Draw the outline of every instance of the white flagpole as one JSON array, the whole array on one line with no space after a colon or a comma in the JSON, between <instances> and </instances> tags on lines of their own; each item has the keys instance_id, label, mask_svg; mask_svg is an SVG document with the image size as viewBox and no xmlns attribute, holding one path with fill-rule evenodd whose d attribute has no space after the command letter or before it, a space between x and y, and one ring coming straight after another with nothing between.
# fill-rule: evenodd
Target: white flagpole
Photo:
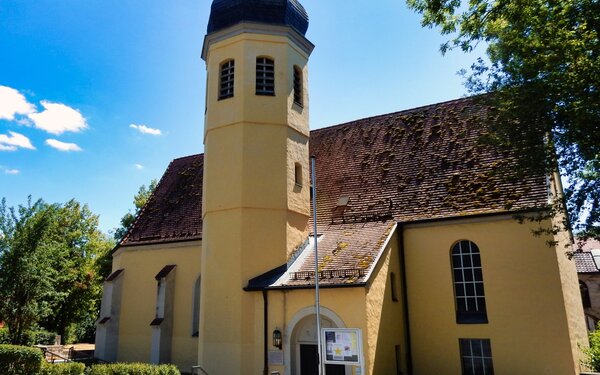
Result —
<instances>
[{"instance_id":1,"label":"white flagpole","mask_svg":"<svg viewBox=\"0 0 600 375\"><path fill-rule=\"evenodd\" d=\"M313 230L315 262L315 296L316 314L317 336L317 349L319 369L319 375L324 374L321 337L320 301L319 296L319 289L318 250L317 241L318 243L317 220L316 191L315 157L314 156L310 158L311 162L312 195L313 217Z\"/></svg>"}]
</instances>

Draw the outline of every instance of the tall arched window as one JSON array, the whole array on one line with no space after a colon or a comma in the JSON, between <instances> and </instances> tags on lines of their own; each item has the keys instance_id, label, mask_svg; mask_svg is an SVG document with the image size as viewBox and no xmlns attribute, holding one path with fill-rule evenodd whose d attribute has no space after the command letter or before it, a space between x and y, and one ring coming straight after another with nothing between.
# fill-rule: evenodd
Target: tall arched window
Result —
<instances>
[{"instance_id":1,"label":"tall arched window","mask_svg":"<svg viewBox=\"0 0 600 375\"><path fill-rule=\"evenodd\" d=\"M199 276L194 284L192 300L193 302L192 309L193 307L192 314L192 327L191 332L193 337L198 337L199 333L199 320L200 304L201 282L201 277Z\"/></svg>"},{"instance_id":2,"label":"tall arched window","mask_svg":"<svg viewBox=\"0 0 600 375\"><path fill-rule=\"evenodd\" d=\"M487 317L484 288L480 255L479 249L475 243L467 240L463 240L456 243L452 248L451 257L453 273L456 310L456 319L457 323L487 323Z\"/></svg>"},{"instance_id":3,"label":"tall arched window","mask_svg":"<svg viewBox=\"0 0 600 375\"><path fill-rule=\"evenodd\" d=\"M275 88L274 65L274 61L267 57L257 57L256 62L256 95L265 95L270 96L275 95Z\"/></svg>"},{"instance_id":4,"label":"tall arched window","mask_svg":"<svg viewBox=\"0 0 600 375\"><path fill-rule=\"evenodd\" d=\"M220 100L232 97L234 96L234 82L235 60L228 60L220 64L219 87L219 94L218 99Z\"/></svg>"},{"instance_id":5,"label":"tall arched window","mask_svg":"<svg viewBox=\"0 0 600 375\"><path fill-rule=\"evenodd\" d=\"M591 301L589 293L589 290L587 286L584 281L579 280L579 284L581 296L584 308L588 308L591 307Z\"/></svg>"},{"instance_id":6,"label":"tall arched window","mask_svg":"<svg viewBox=\"0 0 600 375\"><path fill-rule=\"evenodd\" d=\"M293 82L294 84L293 88L294 90L294 103L300 106L303 106L303 76L302 69L298 66L294 66L293 70L294 72Z\"/></svg>"}]
</instances>

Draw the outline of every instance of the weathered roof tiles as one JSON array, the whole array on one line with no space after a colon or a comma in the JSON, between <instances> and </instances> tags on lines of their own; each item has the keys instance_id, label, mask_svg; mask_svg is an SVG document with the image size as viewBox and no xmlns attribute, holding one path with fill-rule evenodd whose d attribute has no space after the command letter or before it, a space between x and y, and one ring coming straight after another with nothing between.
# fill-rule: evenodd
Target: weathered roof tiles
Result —
<instances>
[{"instance_id":1,"label":"weathered roof tiles","mask_svg":"<svg viewBox=\"0 0 600 375\"><path fill-rule=\"evenodd\" d=\"M316 156L317 202L319 224L333 230L333 225L380 221L406 222L508 212L544 206L548 200L545 176L533 176L516 181L508 178L502 171L515 161L509 154L501 155L477 142L485 130L485 125L493 121L487 108L472 98L465 98L414 109L359 120L327 128L310 131L310 154ZM203 155L193 155L172 161L149 201L120 245L124 246L200 239L202 235L202 191ZM338 206L340 197L349 197L346 205Z\"/></svg>"}]
</instances>

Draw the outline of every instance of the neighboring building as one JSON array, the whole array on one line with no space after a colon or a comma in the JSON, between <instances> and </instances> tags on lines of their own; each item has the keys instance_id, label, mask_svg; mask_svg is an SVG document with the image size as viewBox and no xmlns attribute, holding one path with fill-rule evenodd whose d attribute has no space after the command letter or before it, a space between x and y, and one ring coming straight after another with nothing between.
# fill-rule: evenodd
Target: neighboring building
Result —
<instances>
[{"instance_id":1,"label":"neighboring building","mask_svg":"<svg viewBox=\"0 0 600 375\"><path fill-rule=\"evenodd\" d=\"M148 202L113 255L113 274L107 279L97 334L97 356L106 360L176 363L184 372L198 364L209 374L315 374L316 366L314 236L311 220L309 154L316 157L317 212L321 317L323 327L360 328L366 374L456 375L461 374L579 374L581 355L579 345L588 345L575 265L564 254L570 233L537 237L532 235L533 224L515 222L514 213L530 214L532 209L546 206L550 196L561 193L555 176L532 176L511 182L500 172L515 161L509 154L500 155L476 142L493 117L475 98L461 99L309 131L308 60L313 46L304 36L309 23L304 8L295 0L214 0L203 52L208 74L204 137L205 153L173 160ZM328 365L327 374L358 374L353 366Z\"/></svg>"},{"instance_id":2,"label":"neighboring building","mask_svg":"<svg viewBox=\"0 0 600 375\"><path fill-rule=\"evenodd\" d=\"M600 241L596 240L589 240L581 244L581 248L574 252L573 256L578 274L582 301L586 319L586 324L589 331L593 331L600 320Z\"/></svg>"}]
</instances>

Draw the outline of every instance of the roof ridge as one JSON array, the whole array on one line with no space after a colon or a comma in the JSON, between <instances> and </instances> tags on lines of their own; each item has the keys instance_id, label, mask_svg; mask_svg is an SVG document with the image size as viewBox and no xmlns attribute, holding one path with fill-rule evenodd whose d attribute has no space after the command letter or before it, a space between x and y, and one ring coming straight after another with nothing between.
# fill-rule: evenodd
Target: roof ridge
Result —
<instances>
[{"instance_id":1,"label":"roof ridge","mask_svg":"<svg viewBox=\"0 0 600 375\"><path fill-rule=\"evenodd\" d=\"M388 117L394 115L408 114L409 113L422 111L426 109L454 103L463 102L471 100L477 97L483 95L474 95L471 96L448 100L436 103L429 104L421 106L383 114L371 116L366 117L350 121L321 128L310 130L311 133L315 132L331 130L339 127L353 125L357 123L375 119Z\"/></svg>"},{"instance_id":2,"label":"roof ridge","mask_svg":"<svg viewBox=\"0 0 600 375\"><path fill-rule=\"evenodd\" d=\"M204 155L204 153L196 153L198 154L194 154L180 157L175 158L171 160L171 163L177 161L185 159L199 157L203 157Z\"/></svg>"}]
</instances>

